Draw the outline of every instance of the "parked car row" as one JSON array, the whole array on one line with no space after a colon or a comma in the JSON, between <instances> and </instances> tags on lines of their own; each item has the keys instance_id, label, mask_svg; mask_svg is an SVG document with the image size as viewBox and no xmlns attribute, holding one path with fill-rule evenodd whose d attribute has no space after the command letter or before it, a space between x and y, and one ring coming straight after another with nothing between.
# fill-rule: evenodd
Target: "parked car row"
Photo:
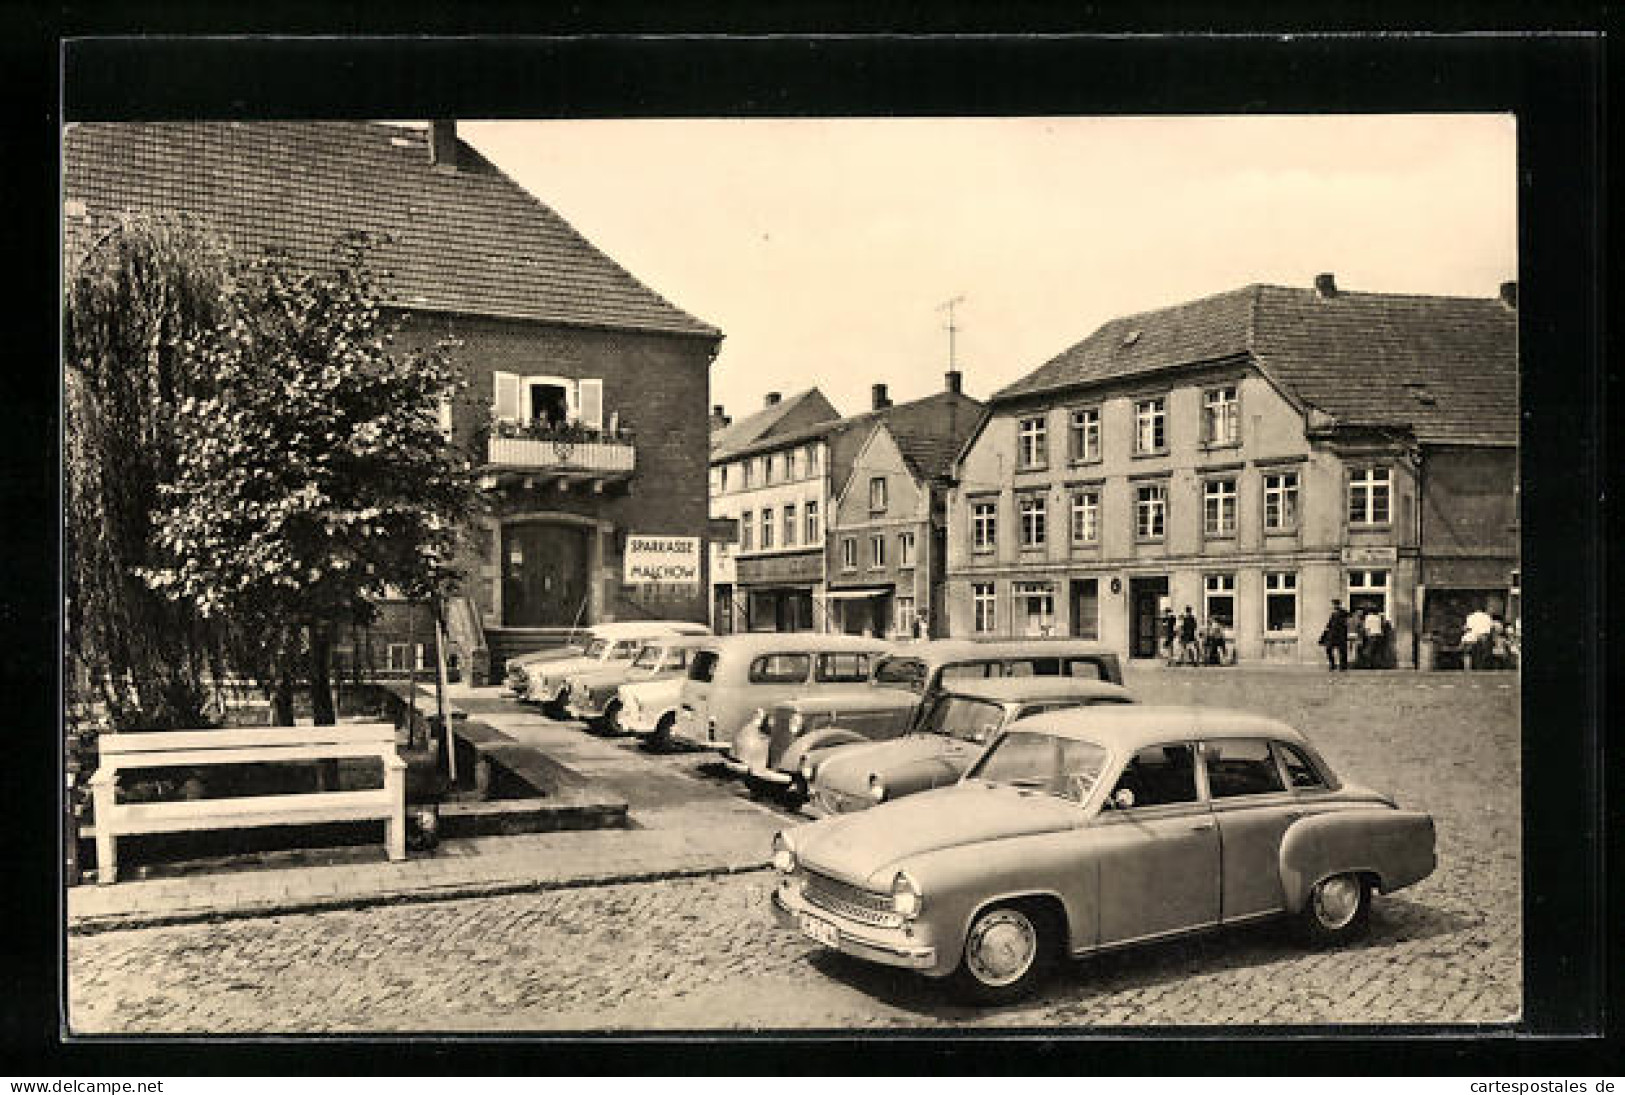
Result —
<instances>
[{"instance_id":1,"label":"parked car row","mask_svg":"<svg viewBox=\"0 0 1625 1095\"><path fill-rule=\"evenodd\" d=\"M522 697L612 732L637 734L657 750L675 742L717 753L728 771L826 816L776 835L772 911L780 923L845 954L950 980L974 1001L1001 1002L1029 993L1060 959L1271 917L1292 918L1312 943L1340 942L1364 928L1373 893L1388 893L1427 877L1436 865L1433 819L1371 790L1342 782L1302 734L1276 721L1238 712L1140 705L1125 687L1116 653L1081 640L887 642L843 635L787 634L708 636L687 625L604 625L571 657L525 662L510 683Z\"/></svg>"}]
</instances>

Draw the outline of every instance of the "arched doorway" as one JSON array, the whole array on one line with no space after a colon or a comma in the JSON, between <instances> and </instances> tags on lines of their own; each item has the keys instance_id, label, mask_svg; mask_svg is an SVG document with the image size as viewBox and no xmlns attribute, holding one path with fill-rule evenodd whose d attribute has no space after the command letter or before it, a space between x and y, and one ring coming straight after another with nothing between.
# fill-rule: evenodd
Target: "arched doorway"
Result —
<instances>
[{"instance_id":1,"label":"arched doorway","mask_svg":"<svg viewBox=\"0 0 1625 1095\"><path fill-rule=\"evenodd\" d=\"M567 627L590 619L589 595L590 539L597 531L589 526L541 521L506 523L502 528L502 623L509 627Z\"/></svg>"}]
</instances>

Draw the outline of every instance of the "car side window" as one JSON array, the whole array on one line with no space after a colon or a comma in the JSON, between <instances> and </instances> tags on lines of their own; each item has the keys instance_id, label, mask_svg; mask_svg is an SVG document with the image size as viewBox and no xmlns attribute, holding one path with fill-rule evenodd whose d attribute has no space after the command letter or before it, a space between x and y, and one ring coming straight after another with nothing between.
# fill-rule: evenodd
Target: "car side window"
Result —
<instances>
[{"instance_id":1,"label":"car side window","mask_svg":"<svg viewBox=\"0 0 1625 1095\"><path fill-rule=\"evenodd\" d=\"M867 680L870 672L870 655L858 653L830 653L818 655L816 680L824 682L862 682Z\"/></svg>"},{"instance_id":2,"label":"car side window","mask_svg":"<svg viewBox=\"0 0 1625 1095\"><path fill-rule=\"evenodd\" d=\"M1134 808L1196 802L1197 796L1193 748L1188 743L1149 746L1138 751L1128 763L1113 790L1127 789L1134 795Z\"/></svg>"},{"instance_id":3,"label":"car side window","mask_svg":"<svg viewBox=\"0 0 1625 1095\"><path fill-rule=\"evenodd\" d=\"M1090 658L1075 658L1066 660L1065 669L1065 675L1074 678L1093 680L1104 680L1105 676L1098 661Z\"/></svg>"},{"instance_id":4,"label":"car side window","mask_svg":"<svg viewBox=\"0 0 1625 1095\"><path fill-rule=\"evenodd\" d=\"M939 686L952 682L981 679L997 675L997 663L977 662L943 666L939 676Z\"/></svg>"},{"instance_id":5,"label":"car side window","mask_svg":"<svg viewBox=\"0 0 1625 1095\"><path fill-rule=\"evenodd\" d=\"M1323 789L1326 785L1319 772L1303 753L1294 746L1281 742L1275 742L1274 747L1281 760L1293 789Z\"/></svg>"},{"instance_id":6,"label":"car side window","mask_svg":"<svg viewBox=\"0 0 1625 1095\"><path fill-rule=\"evenodd\" d=\"M778 653L759 657L752 662L748 677L749 683L766 684L784 684L801 683L806 680L811 662L810 655L798 653Z\"/></svg>"},{"instance_id":7,"label":"car side window","mask_svg":"<svg viewBox=\"0 0 1625 1095\"><path fill-rule=\"evenodd\" d=\"M1203 746L1210 793L1214 799L1284 791L1284 787L1268 741L1259 740L1209 741Z\"/></svg>"}]
</instances>

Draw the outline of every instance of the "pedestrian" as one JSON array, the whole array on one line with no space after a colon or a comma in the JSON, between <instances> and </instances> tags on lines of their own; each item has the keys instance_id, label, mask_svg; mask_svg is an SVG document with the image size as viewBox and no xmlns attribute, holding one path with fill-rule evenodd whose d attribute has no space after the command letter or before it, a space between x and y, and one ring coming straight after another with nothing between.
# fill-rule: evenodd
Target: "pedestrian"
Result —
<instances>
[{"instance_id":1,"label":"pedestrian","mask_svg":"<svg viewBox=\"0 0 1625 1095\"><path fill-rule=\"evenodd\" d=\"M1160 621L1160 627L1162 643L1162 649L1166 664L1170 666L1175 664L1178 621L1170 606L1165 606Z\"/></svg>"},{"instance_id":2,"label":"pedestrian","mask_svg":"<svg viewBox=\"0 0 1625 1095\"><path fill-rule=\"evenodd\" d=\"M1198 624L1191 607L1187 605L1179 621L1180 655L1180 664L1200 665L1200 653L1197 640Z\"/></svg>"},{"instance_id":3,"label":"pedestrian","mask_svg":"<svg viewBox=\"0 0 1625 1095\"><path fill-rule=\"evenodd\" d=\"M1349 618L1340 600L1334 598L1331 603L1332 609L1319 641L1326 651L1329 671L1346 671L1348 667L1347 662L1347 647L1349 631Z\"/></svg>"},{"instance_id":4,"label":"pedestrian","mask_svg":"<svg viewBox=\"0 0 1625 1095\"><path fill-rule=\"evenodd\" d=\"M1382 668L1393 669L1397 667L1397 654L1394 629L1391 622L1384 617L1382 628L1381 650L1382 654Z\"/></svg>"},{"instance_id":5,"label":"pedestrian","mask_svg":"<svg viewBox=\"0 0 1625 1095\"><path fill-rule=\"evenodd\" d=\"M1499 669L1512 668L1512 663L1510 642L1504 618L1499 614L1494 614L1488 640L1490 652L1489 657L1490 668Z\"/></svg>"},{"instance_id":6,"label":"pedestrian","mask_svg":"<svg viewBox=\"0 0 1625 1095\"><path fill-rule=\"evenodd\" d=\"M1373 609L1366 613L1362 622L1362 642L1361 661L1364 668L1371 669L1385 668L1385 660L1383 655L1384 635L1387 623L1381 610Z\"/></svg>"},{"instance_id":7,"label":"pedestrian","mask_svg":"<svg viewBox=\"0 0 1625 1095\"><path fill-rule=\"evenodd\" d=\"M1466 669L1479 669L1488 668L1490 649L1490 634L1493 627L1493 619L1481 606L1468 615L1465 621L1461 644Z\"/></svg>"},{"instance_id":8,"label":"pedestrian","mask_svg":"<svg viewBox=\"0 0 1625 1095\"><path fill-rule=\"evenodd\" d=\"M1206 635L1206 664L1213 666L1219 666L1225 664L1226 647L1224 625L1217 617L1209 617Z\"/></svg>"},{"instance_id":9,"label":"pedestrian","mask_svg":"<svg viewBox=\"0 0 1625 1095\"><path fill-rule=\"evenodd\" d=\"M1349 660L1355 670L1365 668L1364 655L1364 629L1365 609L1356 607L1351 614L1348 627L1352 648L1352 656Z\"/></svg>"}]
</instances>

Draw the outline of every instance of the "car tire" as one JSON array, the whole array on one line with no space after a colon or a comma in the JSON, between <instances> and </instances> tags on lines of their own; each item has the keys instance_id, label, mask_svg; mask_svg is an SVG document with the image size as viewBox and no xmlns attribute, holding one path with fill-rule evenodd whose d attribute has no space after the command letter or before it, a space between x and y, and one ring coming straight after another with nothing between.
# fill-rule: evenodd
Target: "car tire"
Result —
<instances>
[{"instance_id":1,"label":"car tire","mask_svg":"<svg viewBox=\"0 0 1625 1095\"><path fill-rule=\"evenodd\" d=\"M668 712L658 720L652 733L645 737L640 744L644 750L654 753L664 753L670 750L672 742L671 734L675 723L675 716Z\"/></svg>"},{"instance_id":2,"label":"car tire","mask_svg":"<svg viewBox=\"0 0 1625 1095\"><path fill-rule=\"evenodd\" d=\"M619 717L622 705L620 700L616 699L608 703L601 718L601 727L604 734L612 736L622 736L626 730L620 725Z\"/></svg>"},{"instance_id":3,"label":"car tire","mask_svg":"<svg viewBox=\"0 0 1625 1095\"><path fill-rule=\"evenodd\" d=\"M1366 877L1354 873L1344 873L1331 876L1316 883L1306 898L1299 916L1300 935L1310 946L1328 946L1344 942L1362 935L1369 926L1372 887Z\"/></svg>"},{"instance_id":4,"label":"car tire","mask_svg":"<svg viewBox=\"0 0 1625 1095\"><path fill-rule=\"evenodd\" d=\"M957 994L971 1003L990 1005L1010 1003L1030 995L1053 969L1060 946L1062 932L1055 916L1049 909L1030 901L993 905L976 914L967 933L960 964L953 977Z\"/></svg>"},{"instance_id":5,"label":"car tire","mask_svg":"<svg viewBox=\"0 0 1625 1095\"><path fill-rule=\"evenodd\" d=\"M805 782L800 776L796 775L792 779L791 783L781 789L780 796L781 802L792 809L798 809L809 801L811 793Z\"/></svg>"}]
</instances>

